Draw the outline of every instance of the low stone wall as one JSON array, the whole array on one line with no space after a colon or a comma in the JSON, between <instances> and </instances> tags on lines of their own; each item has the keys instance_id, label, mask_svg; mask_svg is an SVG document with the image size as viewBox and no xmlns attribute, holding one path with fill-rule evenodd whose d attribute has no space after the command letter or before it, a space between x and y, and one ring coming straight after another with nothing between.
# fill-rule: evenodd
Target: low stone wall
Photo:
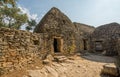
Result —
<instances>
[{"instance_id":1,"label":"low stone wall","mask_svg":"<svg viewBox=\"0 0 120 77\"><path fill-rule=\"evenodd\" d=\"M0 74L2 74L7 71L7 72L18 68L22 68L23 66L28 64L34 62L35 58L44 58L47 53L45 52L48 52L46 48L46 43L45 43L47 39L47 35L45 34L30 33L30 32L18 30L6 28L0 28Z\"/></svg>"}]
</instances>

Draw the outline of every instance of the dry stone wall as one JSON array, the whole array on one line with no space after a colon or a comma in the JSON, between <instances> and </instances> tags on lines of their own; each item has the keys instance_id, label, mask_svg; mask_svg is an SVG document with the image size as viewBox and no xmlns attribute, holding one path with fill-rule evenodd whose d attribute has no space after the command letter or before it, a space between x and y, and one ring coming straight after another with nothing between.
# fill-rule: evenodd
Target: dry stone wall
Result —
<instances>
[{"instance_id":1,"label":"dry stone wall","mask_svg":"<svg viewBox=\"0 0 120 77\"><path fill-rule=\"evenodd\" d=\"M120 76L120 37L117 41L117 43L116 47L118 51L117 64L118 64L119 74Z\"/></svg>"},{"instance_id":2,"label":"dry stone wall","mask_svg":"<svg viewBox=\"0 0 120 77\"><path fill-rule=\"evenodd\" d=\"M77 39L76 44L77 46L81 46L79 48L79 50L83 51L85 49L89 51L91 50L90 47L90 42L91 38L90 40L92 32L96 29L92 26L91 26L84 24L75 22L73 23L75 27L77 32L76 35L76 41ZM86 49L85 47L86 45ZM78 41L79 41L79 42L78 43Z\"/></svg>"},{"instance_id":3,"label":"dry stone wall","mask_svg":"<svg viewBox=\"0 0 120 77\"><path fill-rule=\"evenodd\" d=\"M118 45L116 43L118 38L120 37L120 29L119 31L120 27L120 24L116 23L109 23L111 24L106 24L99 27L95 29L94 33L93 31L91 38L92 36L92 41L94 42L91 42L91 45L94 45L94 50L96 47L95 43L99 41L102 42L102 48L105 53L106 51L105 55L113 56L118 54L117 51L116 45Z\"/></svg>"},{"instance_id":4,"label":"dry stone wall","mask_svg":"<svg viewBox=\"0 0 120 77\"><path fill-rule=\"evenodd\" d=\"M33 61L37 58L44 58L47 53L46 53L49 48L49 46L46 50L46 46L47 46L45 43L46 39L48 42L47 37L47 35L45 34L30 33L30 32L23 31L12 29L0 28L0 74L3 74L4 70L6 73L6 71L10 71L19 68L17 69L24 67L24 65L26 65L30 63L35 62Z\"/></svg>"}]
</instances>

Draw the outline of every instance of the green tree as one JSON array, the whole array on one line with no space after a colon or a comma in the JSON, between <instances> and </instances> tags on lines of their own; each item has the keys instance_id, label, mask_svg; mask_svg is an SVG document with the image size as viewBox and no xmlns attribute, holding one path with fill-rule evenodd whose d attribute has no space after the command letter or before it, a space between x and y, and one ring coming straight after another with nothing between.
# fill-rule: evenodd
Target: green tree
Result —
<instances>
[{"instance_id":1,"label":"green tree","mask_svg":"<svg viewBox=\"0 0 120 77\"><path fill-rule=\"evenodd\" d=\"M12 5L12 7L15 7L16 5L16 1L18 0L0 0L0 6L3 6Z\"/></svg>"},{"instance_id":2,"label":"green tree","mask_svg":"<svg viewBox=\"0 0 120 77\"><path fill-rule=\"evenodd\" d=\"M26 28L27 31L33 30L33 29L37 24L35 20L33 19L32 19L28 20L28 22Z\"/></svg>"},{"instance_id":3,"label":"green tree","mask_svg":"<svg viewBox=\"0 0 120 77\"><path fill-rule=\"evenodd\" d=\"M20 29L20 28L23 24L27 23L28 19L27 15L22 13L20 9L16 6L16 1L18 0L1 0L0 3L0 27L6 27L11 28Z\"/></svg>"}]
</instances>

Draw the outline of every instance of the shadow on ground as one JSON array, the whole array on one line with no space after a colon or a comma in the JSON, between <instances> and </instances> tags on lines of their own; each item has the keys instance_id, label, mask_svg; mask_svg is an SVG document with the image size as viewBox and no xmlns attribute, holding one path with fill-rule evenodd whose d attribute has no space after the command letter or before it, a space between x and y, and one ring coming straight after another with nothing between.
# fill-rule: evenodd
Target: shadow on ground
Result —
<instances>
[{"instance_id":1,"label":"shadow on ground","mask_svg":"<svg viewBox=\"0 0 120 77\"><path fill-rule=\"evenodd\" d=\"M87 60L94 61L95 62L108 63L114 63L117 67L117 57L113 57L101 55L97 54L90 53L86 53L82 55L81 56L81 57ZM120 76L114 76L106 74L105 74L101 72L100 76L103 77L120 77Z\"/></svg>"},{"instance_id":2,"label":"shadow on ground","mask_svg":"<svg viewBox=\"0 0 120 77\"><path fill-rule=\"evenodd\" d=\"M82 57L82 58L93 61L97 62L110 63L116 63L116 61L117 61L115 57L111 57L107 56L99 55L91 53L86 53L80 56Z\"/></svg>"},{"instance_id":3,"label":"shadow on ground","mask_svg":"<svg viewBox=\"0 0 120 77\"><path fill-rule=\"evenodd\" d=\"M104 77L120 77L118 76L114 76L106 74L101 73L101 75L99 76Z\"/></svg>"}]
</instances>

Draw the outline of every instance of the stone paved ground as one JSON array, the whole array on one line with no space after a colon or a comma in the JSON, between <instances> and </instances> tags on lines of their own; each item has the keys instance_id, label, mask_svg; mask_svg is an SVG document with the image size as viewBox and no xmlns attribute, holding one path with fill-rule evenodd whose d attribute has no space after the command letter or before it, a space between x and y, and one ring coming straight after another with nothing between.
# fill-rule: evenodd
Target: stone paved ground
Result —
<instances>
[{"instance_id":1,"label":"stone paved ground","mask_svg":"<svg viewBox=\"0 0 120 77\"><path fill-rule=\"evenodd\" d=\"M31 69L27 70L26 69L24 73L18 73L17 75L16 71L14 75L14 73L8 76L5 77L14 77L12 76L17 77L101 77L100 75L102 68L103 70L103 65L107 64L111 63L109 64L114 64L116 60L115 59L115 58L103 56L93 55L89 54L87 55L83 55L82 57L78 56L67 57L67 61L66 59L65 61L60 63L54 62L53 61L51 65L45 65L42 69L38 69L40 68L36 66L35 65L36 69ZM21 74L23 75L20 75Z\"/></svg>"}]
</instances>

